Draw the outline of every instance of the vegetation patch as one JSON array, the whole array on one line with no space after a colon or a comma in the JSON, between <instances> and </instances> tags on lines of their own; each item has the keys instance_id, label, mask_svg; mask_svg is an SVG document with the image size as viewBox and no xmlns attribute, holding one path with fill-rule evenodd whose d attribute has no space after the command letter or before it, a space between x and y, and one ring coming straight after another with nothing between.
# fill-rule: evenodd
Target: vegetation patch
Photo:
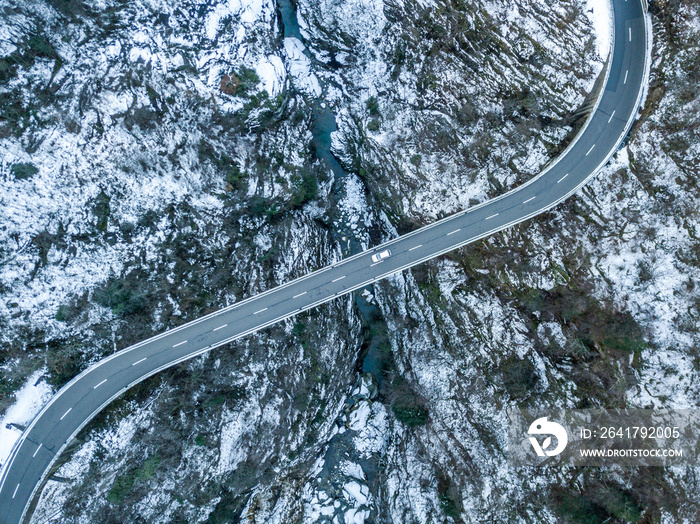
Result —
<instances>
[{"instance_id":1,"label":"vegetation patch","mask_svg":"<svg viewBox=\"0 0 700 524\"><path fill-rule=\"evenodd\" d=\"M564 521L574 524L596 524L602 522L638 522L642 515L641 509L638 503L631 493L611 482L604 482L596 480L588 480L586 489L579 491L553 488L554 508Z\"/></svg>"},{"instance_id":2,"label":"vegetation patch","mask_svg":"<svg viewBox=\"0 0 700 524\"><path fill-rule=\"evenodd\" d=\"M410 427L425 425L429 419L427 409L413 402L406 403L406 404L397 402L391 405L392 411L398 420Z\"/></svg>"},{"instance_id":3,"label":"vegetation patch","mask_svg":"<svg viewBox=\"0 0 700 524\"><path fill-rule=\"evenodd\" d=\"M9 55L0 59L0 83L5 83L15 76L18 67L29 68L33 66L37 58L44 58L56 61L59 68L62 61L52 45L47 38L43 28L39 27Z\"/></svg>"},{"instance_id":4,"label":"vegetation patch","mask_svg":"<svg viewBox=\"0 0 700 524\"><path fill-rule=\"evenodd\" d=\"M55 339L47 342L46 361L48 372L47 382L56 387L61 387L82 371L85 366L84 359L84 346L78 339Z\"/></svg>"},{"instance_id":5,"label":"vegetation patch","mask_svg":"<svg viewBox=\"0 0 700 524\"><path fill-rule=\"evenodd\" d=\"M149 293L144 289L143 280L146 277L139 271L134 271L121 278L113 278L108 281L107 284L95 291L94 296L95 301L104 307L110 308L115 315L121 317L127 317L144 313L147 309L149 302Z\"/></svg>"},{"instance_id":6,"label":"vegetation patch","mask_svg":"<svg viewBox=\"0 0 700 524\"><path fill-rule=\"evenodd\" d=\"M301 171L303 172L294 174L291 178L293 193L290 201L291 207L299 207L308 202L316 198L318 194L318 182L315 176L310 171Z\"/></svg>"},{"instance_id":7,"label":"vegetation patch","mask_svg":"<svg viewBox=\"0 0 700 524\"><path fill-rule=\"evenodd\" d=\"M438 476L438 495L440 503L440 506L445 515L457 521L460 517L460 505L456 494L456 490L452 482L444 475L441 472Z\"/></svg>"},{"instance_id":8,"label":"vegetation patch","mask_svg":"<svg viewBox=\"0 0 700 524\"><path fill-rule=\"evenodd\" d=\"M154 476L157 469L160 464L161 460L158 455L150 455L141 466L123 475L118 476L113 483L107 496L107 500L113 504L118 504L131 494L135 486L150 479Z\"/></svg>"},{"instance_id":9,"label":"vegetation patch","mask_svg":"<svg viewBox=\"0 0 700 524\"><path fill-rule=\"evenodd\" d=\"M260 80L254 69L243 66L239 71L235 73L226 74L221 78L220 87L221 92L230 95L246 96L254 92Z\"/></svg>"},{"instance_id":10,"label":"vegetation patch","mask_svg":"<svg viewBox=\"0 0 700 524\"><path fill-rule=\"evenodd\" d=\"M409 427L422 426L428 423L429 419L429 411L427 405L421 397L414 391L409 382L403 375L398 374L394 364L390 371L390 390L388 398L392 411L398 420Z\"/></svg>"},{"instance_id":11,"label":"vegetation patch","mask_svg":"<svg viewBox=\"0 0 700 524\"><path fill-rule=\"evenodd\" d=\"M96 218L96 228L100 231L105 232L108 226L110 213L110 203L111 199L103 190L96 198L93 205L93 213Z\"/></svg>"},{"instance_id":12,"label":"vegetation patch","mask_svg":"<svg viewBox=\"0 0 700 524\"><path fill-rule=\"evenodd\" d=\"M503 380L504 386L511 398L519 400L523 399L529 396L537 384L538 378L534 365L527 359L512 358L501 364L501 369L503 373Z\"/></svg>"},{"instance_id":13,"label":"vegetation patch","mask_svg":"<svg viewBox=\"0 0 700 524\"><path fill-rule=\"evenodd\" d=\"M17 179L28 179L40 171L31 163L19 163L11 166L10 170L13 176Z\"/></svg>"}]
</instances>

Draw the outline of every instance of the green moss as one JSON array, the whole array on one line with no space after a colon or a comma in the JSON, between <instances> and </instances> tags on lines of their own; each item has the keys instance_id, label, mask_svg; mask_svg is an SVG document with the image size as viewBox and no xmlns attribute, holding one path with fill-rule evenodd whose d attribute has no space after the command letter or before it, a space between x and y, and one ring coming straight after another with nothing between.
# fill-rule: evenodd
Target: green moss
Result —
<instances>
[{"instance_id":1,"label":"green moss","mask_svg":"<svg viewBox=\"0 0 700 524\"><path fill-rule=\"evenodd\" d=\"M556 503L556 511L565 521L574 524L598 524L604 521L608 515L604 508L580 496L569 493L567 493Z\"/></svg>"},{"instance_id":2,"label":"green moss","mask_svg":"<svg viewBox=\"0 0 700 524\"><path fill-rule=\"evenodd\" d=\"M275 201L267 199L258 195L254 195L248 202L247 210L252 216L273 218L284 211Z\"/></svg>"},{"instance_id":3,"label":"green moss","mask_svg":"<svg viewBox=\"0 0 700 524\"><path fill-rule=\"evenodd\" d=\"M40 171L33 164L29 163L19 163L11 166L10 170L13 175L16 179L28 179Z\"/></svg>"},{"instance_id":4,"label":"green moss","mask_svg":"<svg viewBox=\"0 0 700 524\"><path fill-rule=\"evenodd\" d=\"M318 194L318 183L316 178L309 172L301 172L303 173L293 175L291 179L293 190L292 199L291 197L290 204L294 207L299 207L309 201L313 200Z\"/></svg>"},{"instance_id":5,"label":"green moss","mask_svg":"<svg viewBox=\"0 0 700 524\"><path fill-rule=\"evenodd\" d=\"M25 129L29 126L30 114L28 110L23 106L22 99L22 94L19 89L15 89L9 92L0 93L0 123L4 124L0 130L0 136L5 132L17 137L21 136Z\"/></svg>"},{"instance_id":6,"label":"green moss","mask_svg":"<svg viewBox=\"0 0 700 524\"><path fill-rule=\"evenodd\" d=\"M62 386L83 370L83 356L81 352L80 342L63 339L50 341L48 348L46 360L49 374L47 381L52 385L58 387Z\"/></svg>"},{"instance_id":7,"label":"green moss","mask_svg":"<svg viewBox=\"0 0 700 524\"><path fill-rule=\"evenodd\" d=\"M69 306L64 305L60 305L57 312L55 316L55 319L60 322L66 322L68 319L70 315L70 310Z\"/></svg>"},{"instance_id":8,"label":"green moss","mask_svg":"<svg viewBox=\"0 0 700 524\"><path fill-rule=\"evenodd\" d=\"M628 313L618 313L610 316L602 332L601 339L601 344L606 348L614 351L626 353L640 353L647 347L643 339L641 329L632 316Z\"/></svg>"},{"instance_id":9,"label":"green moss","mask_svg":"<svg viewBox=\"0 0 700 524\"><path fill-rule=\"evenodd\" d=\"M117 477L111 487L106 499L113 504L117 504L121 502L131 494L135 486L154 477L157 468L160 464L161 460L158 455L150 455L140 467L125 474Z\"/></svg>"},{"instance_id":10,"label":"green moss","mask_svg":"<svg viewBox=\"0 0 700 524\"><path fill-rule=\"evenodd\" d=\"M410 427L425 425L429 421L428 410L418 405L393 404L391 407L394 414L399 421Z\"/></svg>"},{"instance_id":11,"label":"green moss","mask_svg":"<svg viewBox=\"0 0 700 524\"><path fill-rule=\"evenodd\" d=\"M366 107L368 111L371 116L375 116L379 115L379 106L378 101L376 97L372 96L366 102Z\"/></svg>"},{"instance_id":12,"label":"green moss","mask_svg":"<svg viewBox=\"0 0 700 524\"><path fill-rule=\"evenodd\" d=\"M454 492L455 490L451 481L441 473L438 476L438 494L441 508L445 515L452 518L457 521L460 515L460 505L457 501Z\"/></svg>"},{"instance_id":13,"label":"green moss","mask_svg":"<svg viewBox=\"0 0 700 524\"><path fill-rule=\"evenodd\" d=\"M151 455L137 471L136 478L137 481L147 480L151 479L154 475L156 470L160 464L161 460L158 455Z\"/></svg>"},{"instance_id":14,"label":"green moss","mask_svg":"<svg viewBox=\"0 0 700 524\"><path fill-rule=\"evenodd\" d=\"M634 497L627 491L612 483L606 482L592 481L581 494L577 491L555 492L555 509L565 522L576 524L595 524L601 522L637 522L641 517L642 511Z\"/></svg>"},{"instance_id":15,"label":"green moss","mask_svg":"<svg viewBox=\"0 0 700 524\"><path fill-rule=\"evenodd\" d=\"M219 394L209 399L204 405L206 407L219 406L223 405L226 400L226 396L222 394Z\"/></svg>"},{"instance_id":16,"label":"green moss","mask_svg":"<svg viewBox=\"0 0 700 524\"><path fill-rule=\"evenodd\" d=\"M135 481L134 475L131 473L123 475L117 477L112 485L108 494L107 495L107 500L113 504L118 504L132 491Z\"/></svg>"},{"instance_id":17,"label":"green moss","mask_svg":"<svg viewBox=\"0 0 700 524\"><path fill-rule=\"evenodd\" d=\"M244 66L235 75L240 83L239 82L236 92L237 95L245 96L254 92L260 80L255 70Z\"/></svg>"},{"instance_id":18,"label":"green moss","mask_svg":"<svg viewBox=\"0 0 700 524\"><path fill-rule=\"evenodd\" d=\"M293 327L292 332L294 336L301 337L306 331L306 324L305 324L301 322L296 322Z\"/></svg>"},{"instance_id":19,"label":"green moss","mask_svg":"<svg viewBox=\"0 0 700 524\"><path fill-rule=\"evenodd\" d=\"M534 365L529 360L513 358L506 361L501 365L504 385L511 398L516 399L522 399L528 396L532 392L536 385L538 380Z\"/></svg>"},{"instance_id":20,"label":"green moss","mask_svg":"<svg viewBox=\"0 0 700 524\"><path fill-rule=\"evenodd\" d=\"M238 495L226 489L219 489L219 501L209 515L205 522L208 524L221 524L234 522L238 522L238 517L245 503L248 499L248 496Z\"/></svg>"},{"instance_id":21,"label":"green moss","mask_svg":"<svg viewBox=\"0 0 700 524\"><path fill-rule=\"evenodd\" d=\"M614 486L610 486L602 492L598 492L598 502L603 505L608 512L619 520L626 522L637 522L641 517L641 508L630 494Z\"/></svg>"},{"instance_id":22,"label":"green moss","mask_svg":"<svg viewBox=\"0 0 700 524\"><path fill-rule=\"evenodd\" d=\"M224 174L224 178L227 184L231 186L231 188L238 190L245 188L245 177L236 163L231 162L231 163L225 166L223 170Z\"/></svg>"},{"instance_id":23,"label":"green moss","mask_svg":"<svg viewBox=\"0 0 700 524\"><path fill-rule=\"evenodd\" d=\"M108 226L110 213L110 205L111 198L106 193L102 192L95 199L93 207L93 213L97 219L96 226L99 231L106 231Z\"/></svg>"},{"instance_id":24,"label":"green moss","mask_svg":"<svg viewBox=\"0 0 700 524\"><path fill-rule=\"evenodd\" d=\"M45 33L39 32L30 36L26 43L26 48L25 55L26 59L31 60L31 64L33 64L35 58L39 57L56 60L61 58L59 56L47 38Z\"/></svg>"},{"instance_id":25,"label":"green moss","mask_svg":"<svg viewBox=\"0 0 700 524\"><path fill-rule=\"evenodd\" d=\"M446 493L439 493L440 506L446 516L456 519L459 518L460 514L458 507L454 500Z\"/></svg>"},{"instance_id":26,"label":"green moss","mask_svg":"<svg viewBox=\"0 0 700 524\"><path fill-rule=\"evenodd\" d=\"M114 314L121 317L125 317L143 313L147 309L148 303L148 295L143 290L142 284L139 280L140 276L133 272L124 277L117 279L112 279L102 288L95 291L94 296L95 301L102 306L111 308Z\"/></svg>"}]
</instances>

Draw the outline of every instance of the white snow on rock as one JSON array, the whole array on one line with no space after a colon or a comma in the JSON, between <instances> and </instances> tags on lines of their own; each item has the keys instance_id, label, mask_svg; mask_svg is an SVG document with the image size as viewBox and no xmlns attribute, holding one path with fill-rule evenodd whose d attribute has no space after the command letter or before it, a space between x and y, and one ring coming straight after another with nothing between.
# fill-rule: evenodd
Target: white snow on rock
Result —
<instances>
[{"instance_id":1,"label":"white snow on rock","mask_svg":"<svg viewBox=\"0 0 700 524\"><path fill-rule=\"evenodd\" d=\"M256 65L256 72L260 79L264 89L267 91L270 97L274 97L282 91L286 77L283 61L277 55L270 55Z\"/></svg>"},{"instance_id":2,"label":"white snow on rock","mask_svg":"<svg viewBox=\"0 0 700 524\"><path fill-rule=\"evenodd\" d=\"M241 24L248 25L262 19L266 14L268 18L273 10L269 0L228 0L217 5L215 9L208 14L205 21L206 33L207 37L211 40L215 39L218 33L221 22L228 17L235 17Z\"/></svg>"},{"instance_id":3,"label":"white snow on rock","mask_svg":"<svg viewBox=\"0 0 700 524\"><path fill-rule=\"evenodd\" d=\"M121 52L122 48L121 42L117 40L112 43L108 45L106 52L107 56L111 58L115 58L118 57Z\"/></svg>"},{"instance_id":4,"label":"white snow on rock","mask_svg":"<svg viewBox=\"0 0 700 524\"><path fill-rule=\"evenodd\" d=\"M320 96L322 92L318 79L311 71L311 63L308 57L304 53L305 47L296 37L288 37L284 39L284 47L290 75L294 78L294 85L303 92L316 97Z\"/></svg>"},{"instance_id":5,"label":"white snow on rock","mask_svg":"<svg viewBox=\"0 0 700 524\"><path fill-rule=\"evenodd\" d=\"M361 466L358 464L348 461L342 461L340 467L340 468L345 475L364 481L366 478Z\"/></svg>"},{"instance_id":6,"label":"white snow on rock","mask_svg":"<svg viewBox=\"0 0 700 524\"><path fill-rule=\"evenodd\" d=\"M223 417L223 422L220 435L219 457L217 471L219 474L223 474L234 469L240 462L244 461L247 455L247 446L244 445L246 435L250 429L254 426L254 422L260 418L262 414L260 406L253 402L248 402L244 406L240 406L233 410L228 410Z\"/></svg>"},{"instance_id":7,"label":"white snow on rock","mask_svg":"<svg viewBox=\"0 0 700 524\"><path fill-rule=\"evenodd\" d=\"M152 55L151 51L149 49L140 47L133 47L129 52L129 60L132 62L142 62L143 64L147 64L150 62Z\"/></svg>"},{"instance_id":8,"label":"white snow on rock","mask_svg":"<svg viewBox=\"0 0 700 524\"><path fill-rule=\"evenodd\" d=\"M349 416L348 427L352 430L358 431L365 427L371 414L371 407L369 402L365 400L361 400L351 412Z\"/></svg>"},{"instance_id":9,"label":"white snow on rock","mask_svg":"<svg viewBox=\"0 0 700 524\"><path fill-rule=\"evenodd\" d=\"M359 505L363 505L367 504L369 496L369 488L354 481L351 481L344 485L343 489L345 496Z\"/></svg>"},{"instance_id":10,"label":"white snow on rock","mask_svg":"<svg viewBox=\"0 0 700 524\"><path fill-rule=\"evenodd\" d=\"M386 408L379 402L373 402L371 405L371 412L364 426L359 427L359 419L356 427L359 434L352 440L361 458L362 457L368 457L373 453L380 451L383 448L389 427L388 416Z\"/></svg>"},{"instance_id":11,"label":"white snow on rock","mask_svg":"<svg viewBox=\"0 0 700 524\"><path fill-rule=\"evenodd\" d=\"M351 230L359 232L358 227L371 225L368 215L368 206L365 194L365 188L358 176L353 174L349 174L343 179L345 192L338 204L339 209L346 224Z\"/></svg>"},{"instance_id":12,"label":"white snow on rock","mask_svg":"<svg viewBox=\"0 0 700 524\"><path fill-rule=\"evenodd\" d=\"M345 524L364 524L369 517L370 513L369 510L358 509L352 508L347 511L344 516L344 520Z\"/></svg>"}]
</instances>

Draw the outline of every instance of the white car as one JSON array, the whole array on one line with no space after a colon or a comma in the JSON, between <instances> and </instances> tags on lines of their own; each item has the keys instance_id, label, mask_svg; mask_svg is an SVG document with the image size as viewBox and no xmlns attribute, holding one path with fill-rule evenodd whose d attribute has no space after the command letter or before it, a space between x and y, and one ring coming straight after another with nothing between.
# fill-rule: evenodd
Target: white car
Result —
<instances>
[{"instance_id":1,"label":"white car","mask_svg":"<svg viewBox=\"0 0 700 524\"><path fill-rule=\"evenodd\" d=\"M371 256L371 258L374 263L377 263L391 256L391 251L387 249L380 252Z\"/></svg>"}]
</instances>

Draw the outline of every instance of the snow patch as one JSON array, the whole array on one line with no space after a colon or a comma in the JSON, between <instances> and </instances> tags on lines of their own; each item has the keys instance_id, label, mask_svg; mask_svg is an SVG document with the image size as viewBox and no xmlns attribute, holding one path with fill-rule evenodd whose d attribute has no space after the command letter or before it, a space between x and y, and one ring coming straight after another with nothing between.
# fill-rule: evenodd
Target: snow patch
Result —
<instances>
[{"instance_id":1,"label":"snow patch","mask_svg":"<svg viewBox=\"0 0 700 524\"><path fill-rule=\"evenodd\" d=\"M286 37L284 41L285 52L290 75L294 78L295 86L302 91L312 96L319 97L322 92L318 79L311 71L311 63L308 57L304 54L305 48L301 41L294 37Z\"/></svg>"},{"instance_id":2,"label":"snow patch","mask_svg":"<svg viewBox=\"0 0 700 524\"><path fill-rule=\"evenodd\" d=\"M349 429L358 431L365 427L371 414L371 409L369 401L364 400L359 402L350 414L348 424Z\"/></svg>"},{"instance_id":3,"label":"snow patch","mask_svg":"<svg viewBox=\"0 0 700 524\"><path fill-rule=\"evenodd\" d=\"M597 52L601 59L605 60L609 54L612 37L613 26L612 25L610 0L587 0L587 14L595 31L596 37L596 46Z\"/></svg>"},{"instance_id":4,"label":"snow patch","mask_svg":"<svg viewBox=\"0 0 700 524\"><path fill-rule=\"evenodd\" d=\"M346 483L343 489L345 494L346 498L353 500L359 505L363 505L367 504L368 499L369 495L369 490L367 486L362 485L354 481Z\"/></svg>"},{"instance_id":5,"label":"snow patch","mask_svg":"<svg viewBox=\"0 0 700 524\"><path fill-rule=\"evenodd\" d=\"M286 78L286 73L281 58L275 55L271 55L267 57L256 66L256 72L261 81L263 87L272 98L281 92Z\"/></svg>"},{"instance_id":6,"label":"snow patch","mask_svg":"<svg viewBox=\"0 0 700 524\"><path fill-rule=\"evenodd\" d=\"M367 479L366 478L363 470L360 465L349 461L342 461L340 467L341 471L347 476L363 481Z\"/></svg>"},{"instance_id":7,"label":"snow patch","mask_svg":"<svg viewBox=\"0 0 700 524\"><path fill-rule=\"evenodd\" d=\"M27 426L49 400L53 394L53 389L42 377L46 371L42 369L35 372L26 380L24 384L15 394L15 403L9 407L0 421L0 464L4 464L11 452L13 446L22 433L15 425Z\"/></svg>"}]
</instances>

